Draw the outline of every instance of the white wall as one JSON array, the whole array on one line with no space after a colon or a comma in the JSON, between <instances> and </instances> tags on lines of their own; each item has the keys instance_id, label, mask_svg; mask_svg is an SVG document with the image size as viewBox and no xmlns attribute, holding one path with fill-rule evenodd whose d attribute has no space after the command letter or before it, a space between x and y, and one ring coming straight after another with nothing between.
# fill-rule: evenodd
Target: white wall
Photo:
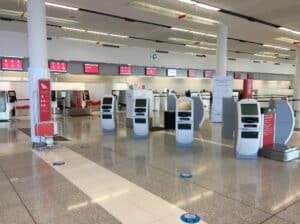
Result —
<instances>
[{"instance_id":1,"label":"white wall","mask_svg":"<svg viewBox=\"0 0 300 224\"><path fill-rule=\"evenodd\" d=\"M164 67L187 68L215 69L216 65L215 56L207 56L207 58L202 58L190 55L179 53L159 54L159 59L155 61L150 59L150 55L153 49L133 47L109 48L93 44L75 41L60 39L54 39L48 42L48 58L71 60L89 61L113 63L120 63L138 65L160 66ZM235 61L228 61L228 71L260 72L263 73L290 74L295 74L295 68L289 64L274 65L274 63L266 63L258 64L246 59L238 59ZM25 33L21 33L5 31L0 31L0 55L15 56L28 56L27 41L27 36Z\"/></svg>"}]
</instances>

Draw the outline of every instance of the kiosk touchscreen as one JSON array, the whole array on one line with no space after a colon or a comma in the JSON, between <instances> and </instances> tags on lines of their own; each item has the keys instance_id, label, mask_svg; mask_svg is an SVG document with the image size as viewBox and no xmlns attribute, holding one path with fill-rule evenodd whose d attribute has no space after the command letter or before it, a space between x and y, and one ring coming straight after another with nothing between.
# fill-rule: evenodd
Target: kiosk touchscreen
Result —
<instances>
[{"instance_id":1,"label":"kiosk touchscreen","mask_svg":"<svg viewBox=\"0 0 300 224\"><path fill-rule=\"evenodd\" d=\"M236 155L237 159L256 159L257 157L258 150L260 146L261 132L261 112L259 103L255 100L251 99L245 99L237 102L237 127L235 135L235 141Z\"/></svg>"},{"instance_id":2,"label":"kiosk touchscreen","mask_svg":"<svg viewBox=\"0 0 300 224\"><path fill-rule=\"evenodd\" d=\"M116 128L116 114L115 99L113 95L106 95L102 97L101 116L103 130L106 131L110 132L115 130Z\"/></svg>"},{"instance_id":3,"label":"kiosk touchscreen","mask_svg":"<svg viewBox=\"0 0 300 224\"><path fill-rule=\"evenodd\" d=\"M133 125L134 133L135 137L140 138L144 138L148 137L149 133L149 103L147 98L136 98L134 104L134 114Z\"/></svg>"},{"instance_id":4,"label":"kiosk touchscreen","mask_svg":"<svg viewBox=\"0 0 300 224\"><path fill-rule=\"evenodd\" d=\"M176 142L177 146L191 146L193 141L194 125L194 103L193 99L186 97L180 97L177 102L176 109Z\"/></svg>"}]
</instances>

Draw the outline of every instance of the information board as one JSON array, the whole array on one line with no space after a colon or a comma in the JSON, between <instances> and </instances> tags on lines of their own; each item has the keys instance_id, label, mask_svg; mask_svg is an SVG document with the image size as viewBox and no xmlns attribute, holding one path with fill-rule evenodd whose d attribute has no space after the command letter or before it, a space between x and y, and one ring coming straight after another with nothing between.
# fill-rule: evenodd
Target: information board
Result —
<instances>
[{"instance_id":1,"label":"information board","mask_svg":"<svg viewBox=\"0 0 300 224\"><path fill-rule=\"evenodd\" d=\"M195 70L189 69L188 72L188 77L196 77L197 75L197 70Z\"/></svg>"},{"instance_id":2,"label":"information board","mask_svg":"<svg viewBox=\"0 0 300 224\"><path fill-rule=\"evenodd\" d=\"M156 76L157 74L157 68L151 67L146 67L145 72L146 76Z\"/></svg>"},{"instance_id":3,"label":"information board","mask_svg":"<svg viewBox=\"0 0 300 224\"><path fill-rule=\"evenodd\" d=\"M23 59L19 58L2 58L1 61L1 66L2 70L11 71L22 71L24 70L23 63Z\"/></svg>"},{"instance_id":4,"label":"information board","mask_svg":"<svg viewBox=\"0 0 300 224\"><path fill-rule=\"evenodd\" d=\"M39 81L39 103L40 121L42 122L51 120L51 93L50 80L48 79L42 79L40 80Z\"/></svg>"},{"instance_id":5,"label":"information board","mask_svg":"<svg viewBox=\"0 0 300 224\"><path fill-rule=\"evenodd\" d=\"M263 115L263 146L269 146L274 144L275 138L275 112L269 112L264 114Z\"/></svg>"},{"instance_id":6,"label":"information board","mask_svg":"<svg viewBox=\"0 0 300 224\"><path fill-rule=\"evenodd\" d=\"M67 62L59 61L51 61L50 60L49 65L50 72L54 72L65 73L67 72Z\"/></svg>"},{"instance_id":7,"label":"information board","mask_svg":"<svg viewBox=\"0 0 300 224\"><path fill-rule=\"evenodd\" d=\"M84 64L84 73L89 74L99 74L100 71L99 64L94 64L86 63L88 64Z\"/></svg>"},{"instance_id":8,"label":"information board","mask_svg":"<svg viewBox=\"0 0 300 224\"><path fill-rule=\"evenodd\" d=\"M127 65L123 65L119 66L119 74L122 75L131 75L132 73L132 67Z\"/></svg>"}]
</instances>

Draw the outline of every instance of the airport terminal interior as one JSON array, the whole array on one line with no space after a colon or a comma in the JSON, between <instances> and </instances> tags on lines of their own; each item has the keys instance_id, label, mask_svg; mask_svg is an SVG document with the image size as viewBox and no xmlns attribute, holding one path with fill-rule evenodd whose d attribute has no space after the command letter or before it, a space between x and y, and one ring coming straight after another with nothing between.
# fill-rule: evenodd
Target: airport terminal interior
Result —
<instances>
[{"instance_id":1,"label":"airport terminal interior","mask_svg":"<svg viewBox=\"0 0 300 224\"><path fill-rule=\"evenodd\" d=\"M0 224L182 224L186 223L213 224L300 224L300 0L83 0L0 0Z\"/></svg>"}]
</instances>

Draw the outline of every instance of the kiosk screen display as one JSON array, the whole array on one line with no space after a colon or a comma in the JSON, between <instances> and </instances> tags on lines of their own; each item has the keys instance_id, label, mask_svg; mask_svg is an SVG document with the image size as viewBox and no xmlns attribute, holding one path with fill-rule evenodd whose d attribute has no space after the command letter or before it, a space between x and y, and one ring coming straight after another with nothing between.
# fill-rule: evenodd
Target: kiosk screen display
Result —
<instances>
[{"instance_id":1,"label":"kiosk screen display","mask_svg":"<svg viewBox=\"0 0 300 224\"><path fill-rule=\"evenodd\" d=\"M256 104L241 104L241 109L242 115L258 115L258 109Z\"/></svg>"},{"instance_id":2,"label":"kiosk screen display","mask_svg":"<svg viewBox=\"0 0 300 224\"><path fill-rule=\"evenodd\" d=\"M136 99L136 101L135 106L138 107L146 107L147 101L146 103L146 99Z\"/></svg>"},{"instance_id":3,"label":"kiosk screen display","mask_svg":"<svg viewBox=\"0 0 300 224\"><path fill-rule=\"evenodd\" d=\"M103 100L103 104L112 104L112 98L104 98Z\"/></svg>"},{"instance_id":4,"label":"kiosk screen display","mask_svg":"<svg viewBox=\"0 0 300 224\"><path fill-rule=\"evenodd\" d=\"M181 111L191 111L192 109L192 103L188 101L179 101L178 104L178 110Z\"/></svg>"}]
</instances>

